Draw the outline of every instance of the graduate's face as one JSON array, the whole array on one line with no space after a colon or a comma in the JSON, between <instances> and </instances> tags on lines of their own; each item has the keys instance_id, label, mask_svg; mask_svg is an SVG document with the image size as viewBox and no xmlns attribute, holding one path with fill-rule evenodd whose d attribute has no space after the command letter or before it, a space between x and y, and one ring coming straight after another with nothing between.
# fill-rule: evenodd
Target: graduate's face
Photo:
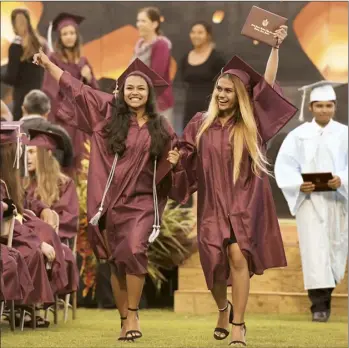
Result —
<instances>
[{"instance_id":1,"label":"graduate's face","mask_svg":"<svg viewBox=\"0 0 349 348\"><path fill-rule=\"evenodd\" d=\"M211 37L208 33L205 28L202 24L197 24L193 26L190 33L190 37L192 44L195 47L193 48L200 47L211 41Z\"/></svg>"},{"instance_id":2,"label":"graduate's face","mask_svg":"<svg viewBox=\"0 0 349 348\"><path fill-rule=\"evenodd\" d=\"M27 19L23 13L18 13L16 17L14 22L14 26L16 34L22 37L24 37L28 32L28 23Z\"/></svg>"},{"instance_id":3,"label":"graduate's face","mask_svg":"<svg viewBox=\"0 0 349 348\"><path fill-rule=\"evenodd\" d=\"M60 30L60 35L63 46L67 48L72 48L75 46L77 38L77 34L76 29L73 25L67 25Z\"/></svg>"},{"instance_id":4,"label":"graduate's face","mask_svg":"<svg viewBox=\"0 0 349 348\"><path fill-rule=\"evenodd\" d=\"M139 76L133 75L135 76L128 76L125 82L124 93L124 99L127 105L131 108L135 110L145 107L148 99L149 94L149 90L147 82L143 78Z\"/></svg>"},{"instance_id":5,"label":"graduate's face","mask_svg":"<svg viewBox=\"0 0 349 348\"><path fill-rule=\"evenodd\" d=\"M137 21L136 25L139 31L139 35L142 37L146 37L150 35L155 33L157 28L159 24L155 21L153 22L148 16L146 12L139 12L137 16Z\"/></svg>"},{"instance_id":6,"label":"graduate's face","mask_svg":"<svg viewBox=\"0 0 349 348\"><path fill-rule=\"evenodd\" d=\"M27 167L29 172L35 172L36 170L37 153L37 149L36 146L28 146L27 149Z\"/></svg>"},{"instance_id":7,"label":"graduate's face","mask_svg":"<svg viewBox=\"0 0 349 348\"><path fill-rule=\"evenodd\" d=\"M221 77L217 82L215 89L215 93L217 104L220 112L221 111L227 111L232 110L235 106L237 100L234 83L230 79L226 77Z\"/></svg>"},{"instance_id":8,"label":"graduate's face","mask_svg":"<svg viewBox=\"0 0 349 348\"><path fill-rule=\"evenodd\" d=\"M336 110L336 106L335 102L331 101L317 101L319 102L315 102L311 103L309 107L317 123L325 125L329 123L329 122L334 116Z\"/></svg>"}]
</instances>

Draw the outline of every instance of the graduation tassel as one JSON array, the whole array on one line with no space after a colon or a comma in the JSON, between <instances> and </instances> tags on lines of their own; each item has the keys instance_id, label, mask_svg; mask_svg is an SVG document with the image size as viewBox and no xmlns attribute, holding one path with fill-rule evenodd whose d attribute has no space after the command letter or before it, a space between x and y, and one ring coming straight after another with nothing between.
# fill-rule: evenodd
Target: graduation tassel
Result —
<instances>
[{"instance_id":1,"label":"graduation tassel","mask_svg":"<svg viewBox=\"0 0 349 348\"><path fill-rule=\"evenodd\" d=\"M51 51L49 52L54 52L52 41L52 32L53 28L53 24L52 20L49 24L47 35L47 41L48 49Z\"/></svg>"},{"instance_id":2,"label":"graduation tassel","mask_svg":"<svg viewBox=\"0 0 349 348\"><path fill-rule=\"evenodd\" d=\"M155 158L154 163L153 184L153 195L154 215L154 220L153 229L151 234L149 237L148 241L149 243L153 243L156 239L160 233L160 219L158 205L158 200L156 186L156 178L157 162L157 158Z\"/></svg>"},{"instance_id":3,"label":"graduation tassel","mask_svg":"<svg viewBox=\"0 0 349 348\"><path fill-rule=\"evenodd\" d=\"M27 152L27 147L25 144L24 149L24 176L27 177L29 176L28 169L28 165L27 161L28 163Z\"/></svg>"},{"instance_id":4,"label":"graduation tassel","mask_svg":"<svg viewBox=\"0 0 349 348\"><path fill-rule=\"evenodd\" d=\"M302 98L302 100L300 109L300 113L298 118L300 122L304 122L304 110L306 95L306 88L303 87L303 88L298 89L303 91Z\"/></svg>"},{"instance_id":5,"label":"graduation tassel","mask_svg":"<svg viewBox=\"0 0 349 348\"><path fill-rule=\"evenodd\" d=\"M101 217L103 211L105 199L113 178L116 166L118 159L118 154L115 154L114 160L112 166L104 191L101 202L100 206L97 213L93 216L89 222L93 225L96 226L98 225L99 220Z\"/></svg>"}]
</instances>

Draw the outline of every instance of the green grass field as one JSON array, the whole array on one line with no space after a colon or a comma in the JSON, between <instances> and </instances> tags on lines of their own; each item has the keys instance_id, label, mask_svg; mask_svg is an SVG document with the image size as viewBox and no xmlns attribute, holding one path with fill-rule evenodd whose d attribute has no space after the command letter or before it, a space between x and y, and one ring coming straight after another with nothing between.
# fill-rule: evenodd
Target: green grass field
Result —
<instances>
[{"instance_id":1,"label":"green grass field","mask_svg":"<svg viewBox=\"0 0 349 348\"><path fill-rule=\"evenodd\" d=\"M12 333L6 323L2 323L1 342L1 347L7 348L18 347L45 347L66 348L70 347L85 348L119 347L129 345L133 343L121 343L116 340L120 325L116 311L110 310L84 309L82 308L77 311L78 317L74 322L70 319L65 325L62 320L62 312L60 312L59 321L57 326L51 324L50 328L33 330L25 329L22 333L18 330ZM348 323L346 317L332 317L328 323L311 323L309 316L291 315L271 315L248 315L245 320L248 328L247 337L248 348L341 348L348 347ZM194 316L190 315L176 314L168 310L144 310L140 312L143 333L144 337L134 343L136 347L153 348L205 348L224 347L228 346L229 340L215 341L212 335L216 320L216 315Z\"/></svg>"}]
</instances>

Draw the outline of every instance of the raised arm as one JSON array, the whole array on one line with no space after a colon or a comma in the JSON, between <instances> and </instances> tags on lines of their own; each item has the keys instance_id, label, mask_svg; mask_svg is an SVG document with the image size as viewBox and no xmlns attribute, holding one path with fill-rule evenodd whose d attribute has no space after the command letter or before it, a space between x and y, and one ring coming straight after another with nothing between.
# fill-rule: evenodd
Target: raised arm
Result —
<instances>
[{"instance_id":1,"label":"raised arm","mask_svg":"<svg viewBox=\"0 0 349 348\"><path fill-rule=\"evenodd\" d=\"M273 47L270 54L267 64L265 72L264 77L268 84L273 87L273 86L275 82L278 69L279 57L279 48L281 44L286 37L287 35L287 26L281 26L280 28L276 30L274 36L278 39L278 43L277 47Z\"/></svg>"},{"instance_id":2,"label":"raised arm","mask_svg":"<svg viewBox=\"0 0 349 348\"><path fill-rule=\"evenodd\" d=\"M91 135L95 126L106 117L107 108L113 97L112 95L99 91L93 89L89 86L71 76L69 73L65 72L53 63L41 50L39 53L34 56L34 64L41 65L52 77L59 85L59 93L60 103L58 107L57 115L68 124L81 130Z\"/></svg>"}]
</instances>

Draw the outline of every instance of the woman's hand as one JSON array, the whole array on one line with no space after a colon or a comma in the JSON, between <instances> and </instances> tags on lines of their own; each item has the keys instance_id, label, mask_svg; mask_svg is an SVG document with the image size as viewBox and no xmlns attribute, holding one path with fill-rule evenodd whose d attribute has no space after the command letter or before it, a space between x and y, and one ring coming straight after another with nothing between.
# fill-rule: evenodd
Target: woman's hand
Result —
<instances>
[{"instance_id":1,"label":"woman's hand","mask_svg":"<svg viewBox=\"0 0 349 348\"><path fill-rule=\"evenodd\" d=\"M41 245L41 250L44 255L45 255L49 262L53 262L55 258L56 257L54 248L50 245L45 242L42 242Z\"/></svg>"},{"instance_id":2,"label":"woman's hand","mask_svg":"<svg viewBox=\"0 0 349 348\"><path fill-rule=\"evenodd\" d=\"M169 151L167 159L171 164L173 169L176 166L180 158L180 153L177 147L173 148L175 149Z\"/></svg>"},{"instance_id":3,"label":"woman's hand","mask_svg":"<svg viewBox=\"0 0 349 348\"><path fill-rule=\"evenodd\" d=\"M86 65L81 69L81 73L82 77L86 79L88 83L90 83L92 79L92 73L90 67L87 65Z\"/></svg>"},{"instance_id":4,"label":"woman's hand","mask_svg":"<svg viewBox=\"0 0 349 348\"><path fill-rule=\"evenodd\" d=\"M287 32L288 28L286 25L282 25L274 32L274 36L277 40L277 46L275 47L279 48L279 47L283 41L284 41L287 36Z\"/></svg>"},{"instance_id":5,"label":"woman's hand","mask_svg":"<svg viewBox=\"0 0 349 348\"><path fill-rule=\"evenodd\" d=\"M40 218L45 222L50 225L56 230L57 226L58 228L57 224L56 217L52 210L48 208L44 208L46 209L43 209L40 215Z\"/></svg>"},{"instance_id":6,"label":"woman's hand","mask_svg":"<svg viewBox=\"0 0 349 348\"><path fill-rule=\"evenodd\" d=\"M39 52L34 55L33 59L33 63L42 67L45 69L46 69L50 66L51 62L47 55L43 52L42 48L40 48Z\"/></svg>"}]
</instances>

